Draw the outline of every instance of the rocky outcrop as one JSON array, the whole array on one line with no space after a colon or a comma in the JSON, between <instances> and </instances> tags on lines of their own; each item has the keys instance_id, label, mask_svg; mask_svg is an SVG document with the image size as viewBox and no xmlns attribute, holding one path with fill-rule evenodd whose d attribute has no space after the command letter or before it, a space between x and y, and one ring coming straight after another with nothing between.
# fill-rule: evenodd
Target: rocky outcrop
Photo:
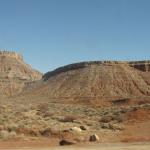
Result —
<instances>
[{"instance_id":1,"label":"rocky outcrop","mask_svg":"<svg viewBox=\"0 0 150 150\"><path fill-rule=\"evenodd\" d=\"M58 68L55 70L47 73L43 76L43 80L46 80L51 77L63 72L67 72L67 71L80 69L93 65L111 65L109 66L114 65L122 65L120 64L128 65L142 71L147 72L145 71L150 71L150 61L91 61L87 62L82 62L68 65Z\"/></svg>"},{"instance_id":2,"label":"rocky outcrop","mask_svg":"<svg viewBox=\"0 0 150 150\"><path fill-rule=\"evenodd\" d=\"M23 56L20 54L18 54L15 52L3 50L0 50L0 56L3 57L11 57L21 61L23 61Z\"/></svg>"},{"instance_id":3,"label":"rocky outcrop","mask_svg":"<svg viewBox=\"0 0 150 150\"><path fill-rule=\"evenodd\" d=\"M42 78L42 74L39 72L31 68L31 66L27 64L23 61L23 56L14 52L4 51L0 51L0 91L1 95L6 95L8 96L16 94L22 91L23 88L25 84L36 80L40 80Z\"/></svg>"},{"instance_id":4,"label":"rocky outcrop","mask_svg":"<svg viewBox=\"0 0 150 150\"><path fill-rule=\"evenodd\" d=\"M135 68L144 72L149 72L150 70L150 61L139 61L135 62L129 62L129 65Z\"/></svg>"},{"instance_id":5,"label":"rocky outcrop","mask_svg":"<svg viewBox=\"0 0 150 150\"><path fill-rule=\"evenodd\" d=\"M97 141L98 142L100 140L98 135L94 134L95 135L91 135L89 139L90 142L96 142Z\"/></svg>"}]
</instances>

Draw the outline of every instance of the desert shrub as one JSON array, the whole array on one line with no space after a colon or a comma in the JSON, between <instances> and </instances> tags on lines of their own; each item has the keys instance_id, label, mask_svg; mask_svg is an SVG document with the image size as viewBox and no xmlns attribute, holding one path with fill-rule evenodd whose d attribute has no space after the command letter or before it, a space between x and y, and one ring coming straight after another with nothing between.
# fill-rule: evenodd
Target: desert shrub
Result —
<instances>
[{"instance_id":1,"label":"desert shrub","mask_svg":"<svg viewBox=\"0 0 150 150\"><path fill-rule=\"evenodd\" d=\"M44 115L43 116L44 118L51 117L55 114L50 112L46 112L42 114Z\"/></svg>"},{"instance_id":2,"label":"desert shrub","mask_svg":"<svg viewBox=\"0 0 150 150\"><path fill-rule=\"evenodd\" d=\"M16 124L10 124L5 127L7 131L8 130L10 132L15 131L15 133L18 127L18 125Z\"/></svg>"},{"instance_id":3,"label":"desert shrub","mask_svg":"<svg viewBox=\"0 0 150 150\"><path fill-rule=\"evenodd\" d=\"M120 113L124 114L127 113L127 109L124 109L120 110Z\"/></svg>"},{"instance_id":4,"label":"desert shrub","mask_svg":"<svg viewBox=\"0 0 150 150\"><path fill-rule=\"evenodd\" d=\"M9 131L9 138L15 138L17 135L15 131L11 131L10 133Z\"/></svg>"},{"instance_id":5,"label":"desert shrub","mask_svg":"<svg viewBox=\"0 0 150 150\"><path fill-rule=\"evenodd\" d=\"M115 113L103 116L102 117L100 120L100 122L104 123L108 123L112 121L119 122L123 122L123 115L119 112L115 112Z\"/></svg>"},{"instance_id":6,"label":"desert shrub","mask_svg":"<svg viewBox=\"0 0 150 150\"><path fill-rule=\"evenodd\" d=\"M50 109L49 108L47 103L42 103L37 106L37 110L41 112L46 112Z\"/></svg>"},{"instance_id":7,"label":"desert shrub","mask_svg":"<svg viewBox=\"0 0 150 150\"><path fill-rule=\"evenodd\" d=\"M36 137L40 135L39 131L30 129L29 131L29 135L32 136L36 136Z\"/></svg>"},{"instance_id":8,"label":"desert shrub","mask_svg":"<svg viewBox=\"0 0 150 150\"><path fill-rule=\"evenodd\" d=\"M105 129L116 130L123 130L125 128L122 126L117 124L109 123L103 123L102 125L101 123L101 128Z\"/></svg>"},{"instance_id":9,"label":"desert shrub","mask_svg":"<svg viewBox=\"0 0 150 150\"><path fill-rule=\"evenodd\" d=\"M50 112L44 111L39 111L35 114L41 116L44 118L51 117L55 114Z\"/></svg>"},{"instance_id":10,"label":"desert shrub","mask_svg":"<svg viewBox=\"0 0 150 150\"><path fill-rule=\"evenodd\" d=\"M22 134L30 136L39 136L40 135L39 130L33 129L29 127L23 126L19 126L17 130L18 135L19 134Z\"/></svg>"},{"instance_id":11,"label":"desert shrub","mask_svg":"<svg viewBox=\"0 0 150 150\"><path fill-rule=\"evenodd\" d=\"M77 116L69 115L70 116L66 116L62 119L59 120L62 122L73 122L73 121L78 119L78 117Z\"/></svg>"},{"instance_id":12,"label":"desert shrub","mask_svg":"<svg viewBox=\"0 0 150 150\"><path fill-rule=\"evenodd\" d=\"M137 111L139 109L137 107L133 107L132 110L133 111Z\"/></svg>"},{"instance_id":13,"label":"desert shrub","mask_svg":"<svg viewBox=\"0 0 150 150\"><path fill-rule=\"evenodd\" d=\"M103 112L104 115L108 115L110 113L106 111L107 112Z\"/></svg>"},{"instance_id":14,"label":"desert shrub","mask_svg":"<svg viewBox=\"0 0 150 150\"><path fill-rule=\"evenodd\" d=\"M102 123L101 126L101 128L105 129L109 129L109 124L107 123Z\"/></svg>"},{"instance_id":15,"label":"desert shrub","mask_svg":"<svg viewBox=\"0 0 150 150\"><path fill-rule=\"evenodd\" d=\"M46 137L50 137L52 132L51 128L47 128L45 129L41 131L40 130L41 135Z\"/></svg>"},{"instance_id":16,"label":"desert shrub","mask_svg":"<svg viewBox=\"0 0 150 150\"><path fill-rule=\"evenodd\" d=\"M106 116L103 116L100 120L100 122L107 123L112 121L113 119L114 121L114 117L110 115Z\"/></svg>"},{"instance_id":17,"label":"desert shrub","mask_svg":"<svg viewBox=\"0 0 150 150\"><path fill-rule=\"evenodd\" d=\"M1 131L0 132L0 139L4 139L4 140L12 138L15 138L17 135L15 131L9 132L7 130L3 130Z\"/></svg>"},{"instance_id":18,"label":"desert shrub","mask_svg":"<svg viewBox=\"0 0 150 150\"><path fill-rule=\"evenodd\" d=\"M119 122L123 122L123 116L121 115L117 115L119 116L115 116L114 119L115 121Z\"/></svg>"},{"instance_id":19,"label":"desert shrub","mask_svg":"<svg viewBox=\"0 0 150 150\"><path fill-rule=\"evenodd\" d=\"M53 116L51 115L53 114L49 112L49 108L47 103L42 103L37 106L37 111L36 115L41 116L44 118L49 117Z\"/></svg>"},{"instance_id":20,"label":"desert shrub","mask_svg":"<svg viewBox=\"0 0 150 150\"><path fill-rule=\"evenodd\" d=\"M0 125L0 131L4 130L4 126L2 125Z\"/></svg>"},{"instance_id":21,"label":"desert shrub","mask_svg":"<svg viewBox=\"0 0 150 150\"><path fill-rule=\"evenodd\" d=\"M123 126L116 124L111 124L110 122L109 127L110 129L115 130L123 130L125 128Z\"/></svg>"},{"instance_id":22,"label":"desert shrub","mask_svg":"<svg viewBox=\"0 0 150 150\"><path fill-rule=\"evenodd\" d=\"M52 129L48 127L49 128L46 128L40 131L40 134L45 137L57 137L55 138L60 137L60 131L55 129Z\"/></svg>"},{"instance_id":23,"label":"desert shrub","mask_svg":"<svg viewBox=\"0 0 150 150\"><path fill-rule=\"evenodd\" d=\"M9 135L9 132L5 130L1 130L3 131L0 131L0 138L3 139L8 139Z\"/></svg>"}]
</instances>

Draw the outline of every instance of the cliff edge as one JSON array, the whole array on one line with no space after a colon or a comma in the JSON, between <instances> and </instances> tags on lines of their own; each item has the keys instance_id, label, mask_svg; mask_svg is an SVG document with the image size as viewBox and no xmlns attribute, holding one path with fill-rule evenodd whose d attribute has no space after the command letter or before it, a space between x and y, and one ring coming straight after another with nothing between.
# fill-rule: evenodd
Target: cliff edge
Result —
<instances>
[{"instance_id":1,"label":"cliff edge","mask_svg":"<svg viewBox=\"0 0 150 150\"><path fill-rule=\"evenodd\" d=\"M23 56L20 54L14 52L8 51L0 51L0 91L1 95L6 95L8 96L16 94L19 92L21 92L22 89L26 83L31 82L36 80L40 80L42 78L42 74L39 72L31 68L31 66L27 64L23 61Z\"/></svg>"}]
</instances>

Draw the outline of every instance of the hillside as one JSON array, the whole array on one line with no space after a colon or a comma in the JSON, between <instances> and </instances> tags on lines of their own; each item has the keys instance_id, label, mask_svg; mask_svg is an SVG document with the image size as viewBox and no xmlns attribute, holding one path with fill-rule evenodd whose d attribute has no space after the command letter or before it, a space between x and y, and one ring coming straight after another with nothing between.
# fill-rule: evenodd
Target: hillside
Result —
<instances>
[{"instance_id":1,"label":"hillside","mask_svg":"<svg viewBox=\"0 0 150 150\"><path fill-rule=\"evenodd\" d=\"M150 61L129 62L107 61L97 61L95 62L86 62L73 64L61 67L51 72L46 73L41 81L28 86L25 91L25 95L30 97L31 99L38 98L42 97L42 99L48 99L56 102L62 100L70 102L78 103L88 103L94 100L98 103L102 103L102 100L108 99L112 100L114 99L127 98L150 97Z\"/></svg>"},{"instance_id":2,"label":"hillside","mask_svg":"<svg viewBox=\"0 0 150 150\"><path fill-rule=\"evenodd\" d=\"M97 61L95 62L86 62L73 64L61 67L51 72L46 73L40 81L29 82L35 78L28 79L28 74L24 74L26 78L25 81L26 82L22 92L15 96L3 99L0 99L0 139L4 140L15 139L23 139L27 140L43 141L47 140L52 143L59 144L60 141L66 139L78 143L88 143L91 135L96 134L99 138L98 142L103 143L126 142L150 142L150 136L149 134L150 130L150 77L150 61L130 62L106 61ZM18 73L19 80L24 80Z\"/></svg>"},{"instance_id":3,"label":"hillside","mask_svg":"<svg viewBox=\"0 0 150 150\"><path fill-rule=\"evenodd\" d=\"M0 94L6 96L11 96L16 94L22 91L22 90L26 83L31 82L36 80L40 80L42 78L42 74L39 72L31 68L31 66L27 64L23 61L23 56L14 52L4 51L0 51Z\"/></svg>"}]
</instances>

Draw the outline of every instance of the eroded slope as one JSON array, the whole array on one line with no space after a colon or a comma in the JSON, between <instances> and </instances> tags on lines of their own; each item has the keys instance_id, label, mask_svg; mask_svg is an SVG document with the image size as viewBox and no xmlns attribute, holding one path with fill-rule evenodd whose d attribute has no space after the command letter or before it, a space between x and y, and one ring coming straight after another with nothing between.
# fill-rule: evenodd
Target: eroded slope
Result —
<instances>
[{"instance_id":1,"label":"eroded slope","mask_svg":"<svg viewBox=\"0 0 150 150\"><path fill-rule=\"evenodd\" d=\"M73 64L59 68L51 72L46 73L43 77L43 81L41 81L28 87L25 93L29 96L30 95L34 99L37 95L37 98L41 97L43 99L51 99L60 101L60 99L69 100L86 102L94 100L98 100L99 101L105 99L110 99L140 97L150 97L150 82L149 61L145 62L141 62L141 68L136 65L140 66L140 62L126 62L108 61L102 62L96 61L98 62L85 62L81 63ZM146 70L142 68L147 68Z\"/></svg>"},{"instance_id":2,"label":"eroded slope","mask_svg":"<svg viewBox=\"0 0 150 150\"><path fill-rule=\"evenodd\" d=\"M26 83L37 80L39 80L42 78L42 74L39 72L33 69L23 61L23 57L21 55L14 52L2 51L0 51L0 91L1 95L8 96L10 96L18 93L21 92L21 91Z\"/></svg>"}]
</instances>

